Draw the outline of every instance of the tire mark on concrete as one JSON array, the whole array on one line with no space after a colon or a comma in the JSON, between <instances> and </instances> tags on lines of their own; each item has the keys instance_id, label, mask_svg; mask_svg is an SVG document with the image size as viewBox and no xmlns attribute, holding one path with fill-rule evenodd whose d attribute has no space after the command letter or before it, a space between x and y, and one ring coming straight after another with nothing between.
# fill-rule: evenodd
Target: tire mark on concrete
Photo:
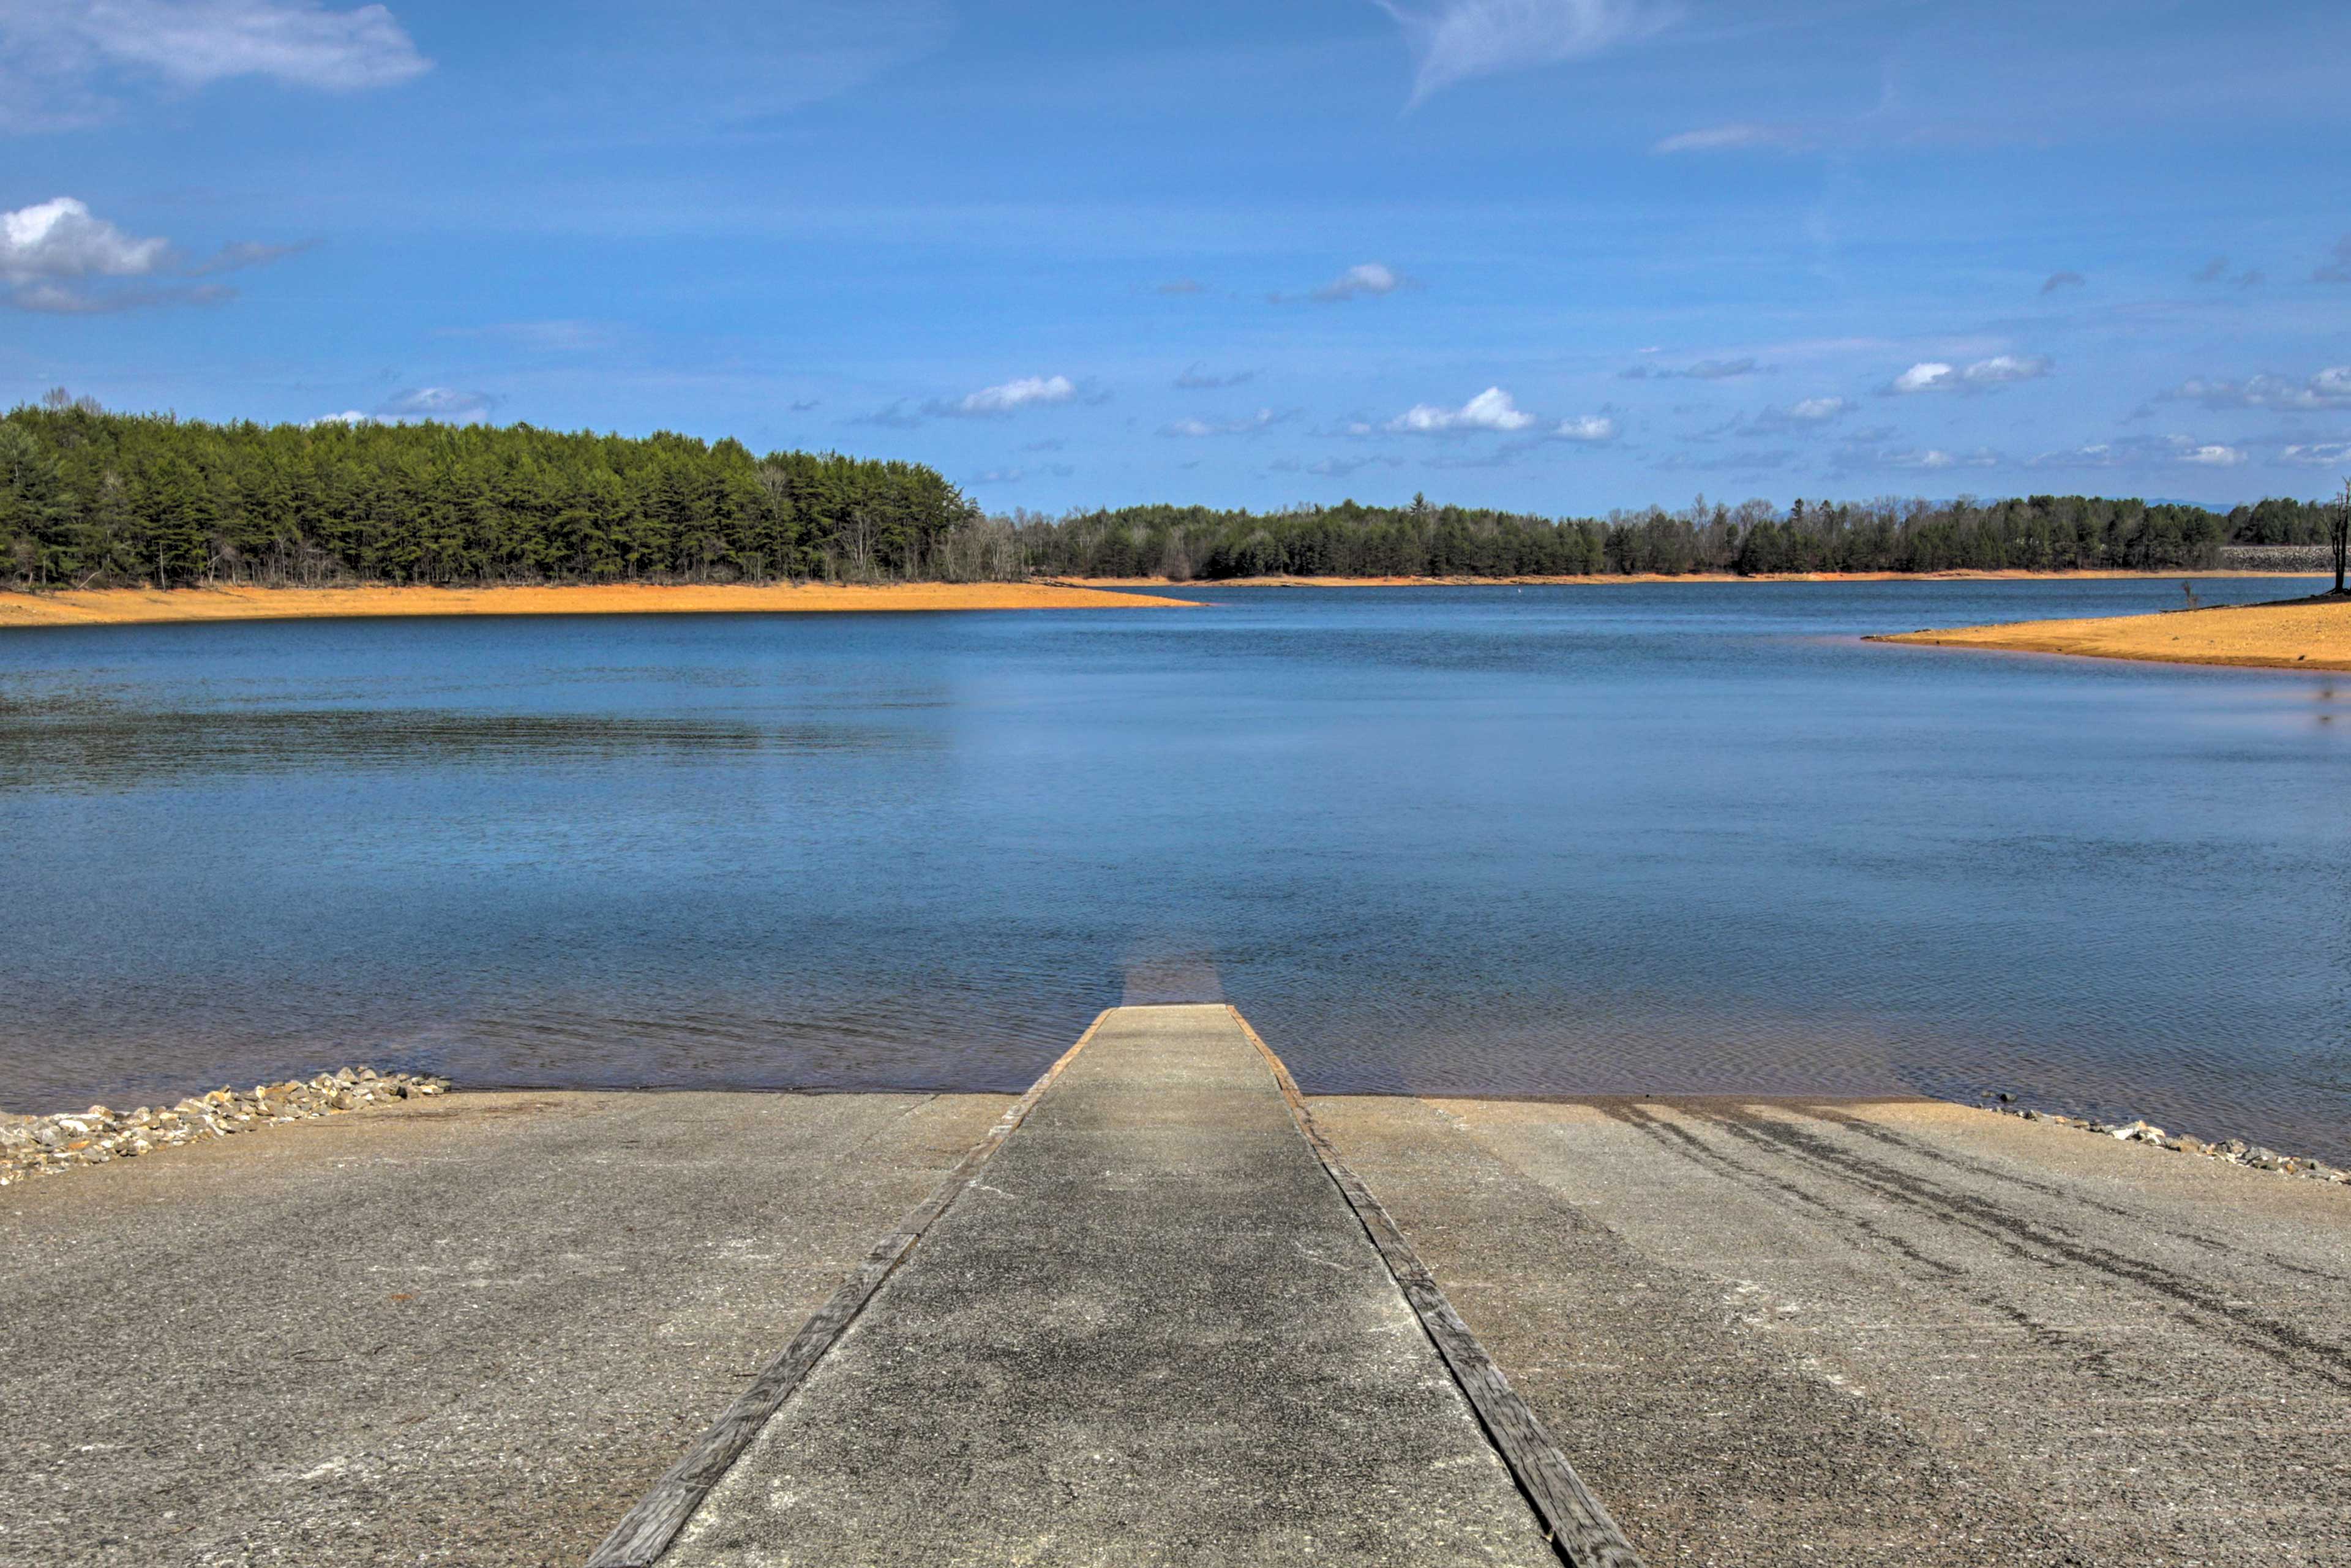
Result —
<instances>
[{"instance_id":1,"label":"tire mark on concrete","mask_svg":"<svg viewBox=\"0 0 2351 1568\"><path fill-rule=\"evenodd\" d=\"M2310 1267L2265 1250L2252 1250L2211 1235L2164 1225L2141 1210L2098 1198L2081 1190L2033 1178L1984 1159L1933 1145L1886 1126L1824 1105L1808 1103L1786 1107L1919 1158L1962 1168L1989 1179L2004 1182L2074 1207L2103 1213L2141 1228L2230 1257L2254 1258L2266 1264L2314 1281L2351 1287L2351 1276Z\"/></svg>"},{"instance_id":2,"label":"tire mark on concrete","mask_svg":"<svg viewBox=\"0 0 2351 1568\"><path fill-rule=\"evenodd\" d=\"M2075 1239L2057 1226L2022 1218L1984 1197L1940 1185L1848 1150L1790 1124L1734 1118L1719 1112L1697 1112L1734 1139L1799 1159L1883 1198L1932 1215L2044 1266L2067 1262L2154 1294L2172 1315L2223 1341L2343 1389L2351 1390L2351 1352L2238 1304L2222 1293L2182 1281L2164 1267L2096 1243Z\"/></svg>"}]
</instances>

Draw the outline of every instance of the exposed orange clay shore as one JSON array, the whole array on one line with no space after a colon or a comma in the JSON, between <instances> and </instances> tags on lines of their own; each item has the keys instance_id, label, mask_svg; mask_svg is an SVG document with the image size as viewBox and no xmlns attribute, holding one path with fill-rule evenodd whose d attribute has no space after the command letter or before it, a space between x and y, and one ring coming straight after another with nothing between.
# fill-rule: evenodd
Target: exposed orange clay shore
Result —
<instances>
[{"instance_id":1,"label":"exposed orange clay shore","mask_svg":"<svg viewBox=\"0 0 2351 1568\"><path fill-rule=\"evenodd\" d=\"M160 591L141 589L41 593L0 592L0 628L281 619L676 613L904 612L1182 606L1190 601L1054 583L921 583L879 585L666 585L633 584L460 588L367 586L327 589L234 587Z\"/></svg>"},{"instance_id":2,"label":"exposed orange clay shore","mask_svg":"<svg viewBox=\"0 0 2351 1568\"><path fill-rule=\"evenodd\" d=\"M1876 637L1873 641L2158 662L2317 670L2351 670L2351 596L2137 616L2023 622Z\"/></svg>"},{"instance_id":3,"label":"exposed orange clay shore","mask_svg":"<svg viewBox=\"0 0 2351 1568\"><path fill-rule=\"evenodd\" d=\"M1056 578L1051 581L1074 587L1113 588L1156 588L1200 591L1230 587L1273 587L1323 588L1677 583L1844 582L1980 580L2141 580L2179 581L2239 578L2308 579L2316 573L2233 570L2147 572L2126 570L2035 571L2005 570L1922 572L1813 573L1737 575L1728 573L1581 575L1489 577L1321 577L1274 576L1179 581L1163 577L1099 578Z\"/></svg>"}]
</instances>

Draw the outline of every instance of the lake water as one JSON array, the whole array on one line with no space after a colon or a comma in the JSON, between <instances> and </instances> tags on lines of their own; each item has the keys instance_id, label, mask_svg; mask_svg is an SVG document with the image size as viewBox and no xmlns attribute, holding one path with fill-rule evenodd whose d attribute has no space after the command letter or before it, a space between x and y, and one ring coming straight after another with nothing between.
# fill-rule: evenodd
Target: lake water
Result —
<instances>
[{"instance_id":1,"label":"lake water","mask_svg":"<svg viewBox=\"0 0 2351 1568\"><path fill-rule=\"evenodd\" d=\"M0 633L0 1105L145 1102L362 1059L487 1084L1019 1088L1112 1002L1222 997L1243 1008L1313 1091L1924 1092L1972 1100L1983 1091L2341 1157L2351 1146L2351 677L2183 668L1863 644L1864 632L2171 607L2176 582L2099 581L1197 591L1211 609L977 614L287 622ZM2302 583L2204 581L2208 601L2285 597Z\"/></svg>"}]
</instances>

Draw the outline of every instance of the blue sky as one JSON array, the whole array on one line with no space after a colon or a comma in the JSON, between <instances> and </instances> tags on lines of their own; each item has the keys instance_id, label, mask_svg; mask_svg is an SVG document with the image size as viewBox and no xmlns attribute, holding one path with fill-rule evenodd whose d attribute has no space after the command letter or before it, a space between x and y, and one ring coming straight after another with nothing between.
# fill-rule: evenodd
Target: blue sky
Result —
<instances>
[{"instance_id":1,"label":"blue sky","mask_svg":"<svg viewBox=\"0 0 2351 1568\"><path fill-rule=\"evenodd\" d=\"M1326 0L1172 5L925 0L343 5L310 0L0 0L0 404L64 385L113 406L210 418L476 418L642 433L660 428L930 461L994 509L1176 500L1224 505L1431 497L1561 513L1719 497L2092 491L2221 501L2333 491L2351 469L2351 7L1991 0Z\"/></svg>"}]
</instances>

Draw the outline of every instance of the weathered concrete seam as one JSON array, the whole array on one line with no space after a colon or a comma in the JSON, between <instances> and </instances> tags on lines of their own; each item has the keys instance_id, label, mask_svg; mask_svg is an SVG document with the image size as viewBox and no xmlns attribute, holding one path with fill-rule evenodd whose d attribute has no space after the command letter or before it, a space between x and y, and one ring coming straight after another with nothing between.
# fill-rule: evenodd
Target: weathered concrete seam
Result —
<instances>
[{"instance_id":1,"label":"weathered concrete seam","mask_svg":"<svg viewBox=\"0 0 2351 1568\"><path fill-rule=\"evenodd\" d=\"M1383 1207L1322 1135L1287 1067L1240 1013L1228 1005L1228 1012L1267 1061L1301 1133L1362 1224L1524 1495L1546 1526L1546 1539L1563 1560L1578 1568L1644 1568L1643 1561L1602 1504L1579 1476L1447 1299L1429 1270Z\"/></svg>"},{"instance_id":2,"label":"weathered concrete seam","mask_svg":"<svg viewBox=\"0 0 2351 1568\"><path fill-rule=\"evenodd\" d=\"M1065 1069L1093 1039L1113 1009L1103 1009L1078 1040L1038 1079L930 1196L883 1239L775 1359L602 1541L587 1561L587 1568L650 1568L667 1550L695 1511L815 1365L821 1360L930 1228L979 1176L987 1162Z\"/></svg>"}]
</instances>

